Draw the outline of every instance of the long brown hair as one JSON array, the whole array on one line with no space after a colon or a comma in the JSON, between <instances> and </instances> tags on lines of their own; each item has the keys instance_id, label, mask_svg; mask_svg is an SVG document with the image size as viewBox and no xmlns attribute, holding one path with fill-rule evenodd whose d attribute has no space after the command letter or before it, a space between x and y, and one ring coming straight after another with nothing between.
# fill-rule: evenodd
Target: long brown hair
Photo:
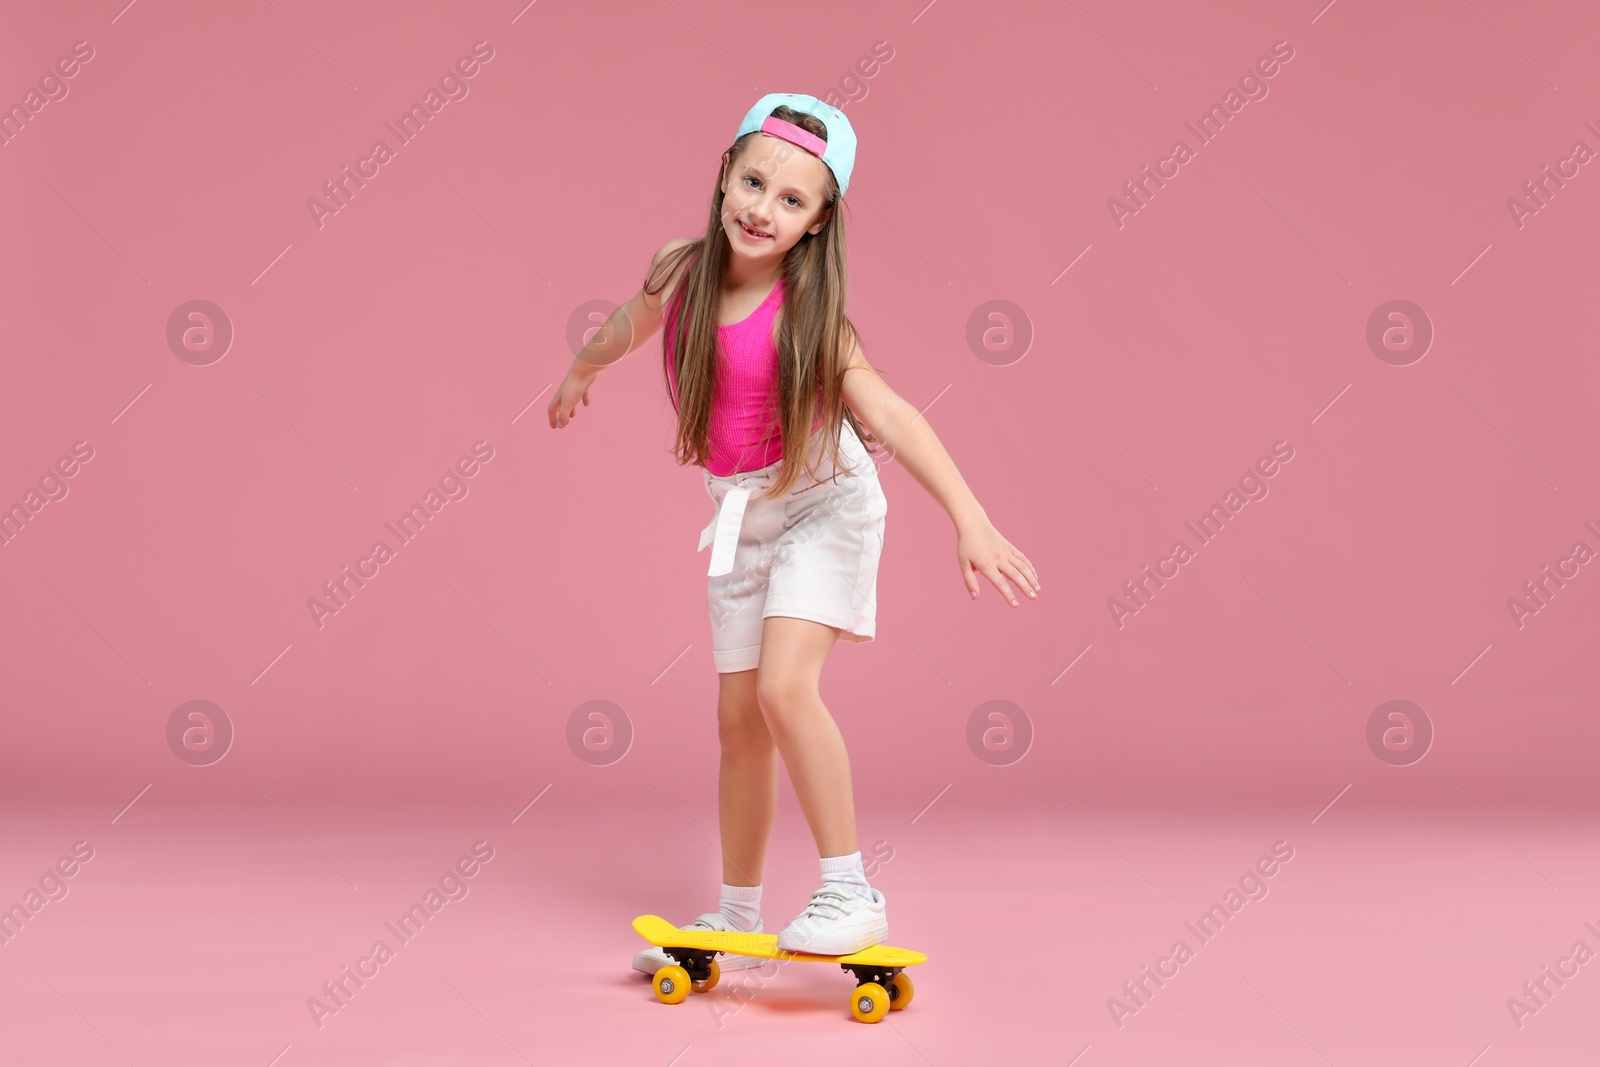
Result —
<instances>
[{"instance_id":1,"label":"long brown hair","mask_svg":"<svg viewBox=\"0 0 1600 1067\"><path fill-rule=\"evenodd\" d=\"M809 482L818 481L816 465L808 462L812 424L820 414L823 452L836 470L843 469L838 440L841 423L847 420L865 445L875 440L844 403L842 389L849 338L859 336L844 311L848 291L845 237L837 179L827 167L825 223L819 234L804 233L785 256L781 270L785 294L777 342L778 360L777 388L771 409L775 407L784 455L776 479L765 495L775 497L790 490L804 469ZM709 426L717 369L717 335L722 279L733 252L722 223L724 176L735 166L754 131L737 139L726 154L727 162L720 168L704 236L665 255L647 275L643 290L651 296L665 288L686 257L693 257L673 298L675 320L670 337L663 331L665 379L669 359L677 384L677 430L674 454L679 464L709 463ZM826 140L826 127L819 119L780 105L771 113Z\"/></svg>"}]
</instances>

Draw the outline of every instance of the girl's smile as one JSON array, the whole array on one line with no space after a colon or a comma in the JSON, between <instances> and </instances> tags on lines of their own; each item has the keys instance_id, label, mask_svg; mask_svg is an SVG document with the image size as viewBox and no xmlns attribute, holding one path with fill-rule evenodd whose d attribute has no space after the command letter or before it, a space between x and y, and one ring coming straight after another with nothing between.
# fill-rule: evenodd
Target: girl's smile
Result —
<instances>
[{"instance_id":1,"label":"girl's smile","mask_svg":"<svg viewBox=\"0 0 1600 1067\"><path fill-rule=\"evenodd\" d=\"M743 220L739 220L739 226L744 235L752 240L762 240L771 239L773 235L754 228L747 224Z\"/></svg>"}]
</instances>

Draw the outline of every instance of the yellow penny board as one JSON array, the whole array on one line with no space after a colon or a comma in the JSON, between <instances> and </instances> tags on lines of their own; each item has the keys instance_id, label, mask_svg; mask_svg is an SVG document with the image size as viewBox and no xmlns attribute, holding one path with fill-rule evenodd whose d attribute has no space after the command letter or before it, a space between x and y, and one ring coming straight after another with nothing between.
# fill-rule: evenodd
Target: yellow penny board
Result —
<instances>
[{"instance_id":1,"label":"yellow penny board","mask_svg":"<svg viewBox=\"0 0 1600 1067\"><path fill-rule=\"evenodd\" d=\"M631 923L638 934L655 946L724 952L762 958L899 968L924 963L928 958L921 952L885 945L876 945L855 953L844 955L826 955L778 949L776 934L684 930L655 915L642 915Z\"/></svg>"}]
</instances>

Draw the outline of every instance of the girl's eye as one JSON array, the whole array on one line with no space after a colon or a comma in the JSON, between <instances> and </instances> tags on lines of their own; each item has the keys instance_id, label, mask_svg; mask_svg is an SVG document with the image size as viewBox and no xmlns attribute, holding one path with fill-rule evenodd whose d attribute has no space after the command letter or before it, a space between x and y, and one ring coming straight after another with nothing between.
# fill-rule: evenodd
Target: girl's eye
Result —
<instances>
[{"instance_id":1,"label":"girl's eye","mask_svg":"<svg viewBox=\"0 0 1600 1067\"><path fill-rule=\"evenodd\" d=\"M802 207L802 205L797 197L791 195L785 198L786 201L792 201L791 207L798 209ZM760 183L759 179L751 175L745 175L744 180L749 183L752 183L752 187L759 187Z\"/></svg>"}]
</instances>

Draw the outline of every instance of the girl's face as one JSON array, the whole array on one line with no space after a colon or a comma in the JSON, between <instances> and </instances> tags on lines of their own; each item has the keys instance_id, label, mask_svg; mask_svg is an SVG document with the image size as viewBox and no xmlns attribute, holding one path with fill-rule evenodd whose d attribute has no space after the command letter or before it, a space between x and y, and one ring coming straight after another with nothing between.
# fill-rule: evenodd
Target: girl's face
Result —
<instances>
[{"instance_id":1,"label":"girl's face","mask_svg":"<svg viewBox=\"0 0 1600 1067\"><path fill-rule=\"evenodd\" d=\"M759 132L745 144L742 155L727 168L723 185L722 222L734 255L757 259L782 258L805 233L818 234L827 222L825 192L829 169L818 157L782 139Z\"/></svg>"}]
</instances>

